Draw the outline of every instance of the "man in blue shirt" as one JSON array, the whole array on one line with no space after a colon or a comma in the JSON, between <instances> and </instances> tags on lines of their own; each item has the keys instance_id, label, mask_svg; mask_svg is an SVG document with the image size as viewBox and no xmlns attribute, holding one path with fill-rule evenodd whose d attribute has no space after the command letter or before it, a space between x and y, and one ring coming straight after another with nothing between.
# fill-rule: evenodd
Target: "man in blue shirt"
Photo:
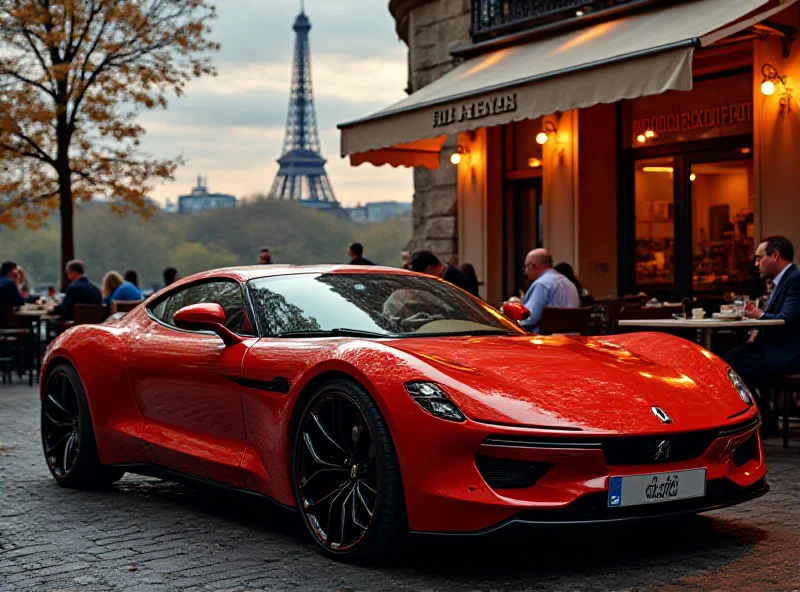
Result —
<instances>
[{"instance_id":1,"label":"man in blue shirt","mask_svg":"<svg viewBox=\"0 0 800 592\"><path fill-rule=\"evenodd\" d=\"M90 283L88 279L85 275L85 268L83 262L76 259L67 263L66 270L67 277L71 282L66 291L64 299L61 304L52 308L51 312L60 316L63 321L70 321L74 320L74 308L75 304L102 304L102 296L101 292L97 287Z\"/></svg>"},{"instance_id":2,"label":"man in blue shirt","mask_svg":"<svg viewBox=\"0 0 800 592\"><path fill-rule=\"evenodd\" d=\"M528 279L532 282L525 295L523 301L524 306L530 311L530 317L519 324L531 331L538 334L543 312L545 306L559 308L578 308L580 304L580 299L575 285L567 278L553 269L553 260L547 249L535 249L526 255L524 271Z\"/></svg>"},{"instance_id":3,"label":"man in blue shirt","mask_svg":"<svg viewBox=\"0 0 800 592\"><path fill-rule=\"evenodd\" d=\"M5 261L0 268L0 306L16 308L25 304L25 300L19 290L17 283L17 264L12 261Z\"/></svg>"}]
</instances>

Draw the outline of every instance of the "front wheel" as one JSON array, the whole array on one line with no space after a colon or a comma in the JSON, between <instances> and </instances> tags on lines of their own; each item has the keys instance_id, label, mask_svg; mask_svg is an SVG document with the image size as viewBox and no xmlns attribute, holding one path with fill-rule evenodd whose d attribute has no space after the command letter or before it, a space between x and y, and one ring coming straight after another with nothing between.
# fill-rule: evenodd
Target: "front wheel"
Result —
<instances>
[{"instance_id":1,"label":"front wheel","mask_svg":"<svg viewBox=\"0 0 800 592\"><path fill-rule=\"evenodd\" d=\"M91 416L83 387L76 370L66 362L56 365L48 375L42 394L41 411L41 427L42 441L45 458L52 475L61 486L76 488L88 488L109 485L119 480L125 474L121 469L105 466L100 463L93 431Z\"/></svg>"},{"instance_id":2,"label":"front wheel","mask_svg":"<svg viewBox=\"0 0 800 592\"><path fill-rule=\"evenodd\" d=\"M325 383L316 390L303 409L294 436L292 460L292 475L296 501L304 522L316 543L329 555L341 560L356 562L368 562L385 556L401 543L408 531L400 470L390 433L380 412L372 398L358 385L350 381L337 379Z\"/></svg>"}]
</instances>

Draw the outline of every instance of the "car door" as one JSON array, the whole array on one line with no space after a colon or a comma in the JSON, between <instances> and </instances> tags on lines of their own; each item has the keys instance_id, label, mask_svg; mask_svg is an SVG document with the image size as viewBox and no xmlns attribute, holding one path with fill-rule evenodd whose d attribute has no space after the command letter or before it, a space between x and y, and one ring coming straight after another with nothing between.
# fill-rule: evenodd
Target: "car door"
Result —
<instances>
[{"instance_id":1,"label":"car door","mask_svg":"<svg viewBox=\"0 0 800 592\"><path fill-rule=\"evenodd\" d=\"M242 412L240 379L243 357L256 340L253 335L240 283L230 280L215 280L189 285L167 295L148 307L147 314L137 335L129 366L133 392L145 418L143 438L151 447L158 464L177 471L237 486L244 485L240 466L245 446L245 430ZM219 303L225 311L227 327L235 333L248 336L243 342L228 346L214 333L182 330L174 325L173 315L182 308L195 303Z\"/></svg>"}]
</instances>

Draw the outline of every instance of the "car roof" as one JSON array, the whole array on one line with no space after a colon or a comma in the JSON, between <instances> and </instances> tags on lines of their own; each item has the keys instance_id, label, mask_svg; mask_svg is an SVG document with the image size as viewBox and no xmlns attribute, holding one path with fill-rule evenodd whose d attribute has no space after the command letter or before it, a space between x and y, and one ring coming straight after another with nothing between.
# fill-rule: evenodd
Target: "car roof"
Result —
<instances>
[{"instance_id":1,"label":"car roof","mask_svg":"<svg viewBox=\"0 0 800 592\"><path fill-rule=\"evenodd\" d=\"M211 270L189 276L178 281L174 285L189 283L199 280L215 278L225 278L234 279L243 282L258 278L301 274L387 274L417 276L425 276L423 274L397 268L382 266L343 265L294 265L272 264L262 264L258 265L230 267Z\"/></svg>"}]
</instances>

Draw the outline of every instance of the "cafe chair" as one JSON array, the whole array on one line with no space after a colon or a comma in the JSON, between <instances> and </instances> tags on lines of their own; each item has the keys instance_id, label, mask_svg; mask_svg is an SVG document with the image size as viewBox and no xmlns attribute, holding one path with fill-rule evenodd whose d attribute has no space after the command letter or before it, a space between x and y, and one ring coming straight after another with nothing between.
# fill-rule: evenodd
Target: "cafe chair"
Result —
<instances>
[{"instance_id":1,"label":"cafe chair","mask_svg":"<svg viewBox=\"0 0 800 592\"><path fill-rule=\"evenodd\" d=\"M783 448L788 448L789 444L789 414L791 410L792 396L793 392L800 392L800 374L792 374L786 375L776 376L770 379L760 390L770 390L773 394L773 408L777 410L778 401L782 401L782 408L781 412L782 422Z\"/></svg>"},{"instance_id":2,"label":"cafe chair","mask_svg":"<svg viewBox=\"0 0 800 592\"><path fill-rule=\"evenodd\" d=\"M101 304L75 304L73 319L74 317L73 325L92 324L99 324L103 322L105 318L105 307Z\"/></svg>"},{"instance_id":3,"label":"cafe chair","mask_svg":"<svg viewBox=\"0 0 800 592\"><path fill-rule=\"evenodd\" d=\"M543 309L542 318L540 324L540 333L545 335L562 334L571 334L588 335L589 333L592 310L592 306L580 308L562 308L546 307Z\"/></svg>"},{"instance_id":4,"label":"cafe chair","mask_svg":"<svg viewBox=\"0 0 800 592\"><path fill-rule=\"evenodd\" d=\"M128 301L119 300L111 303L110 308L110 314L122 313L126 313L131 311L142 302L142 300Z\"/></svg>"}]
</instances>

